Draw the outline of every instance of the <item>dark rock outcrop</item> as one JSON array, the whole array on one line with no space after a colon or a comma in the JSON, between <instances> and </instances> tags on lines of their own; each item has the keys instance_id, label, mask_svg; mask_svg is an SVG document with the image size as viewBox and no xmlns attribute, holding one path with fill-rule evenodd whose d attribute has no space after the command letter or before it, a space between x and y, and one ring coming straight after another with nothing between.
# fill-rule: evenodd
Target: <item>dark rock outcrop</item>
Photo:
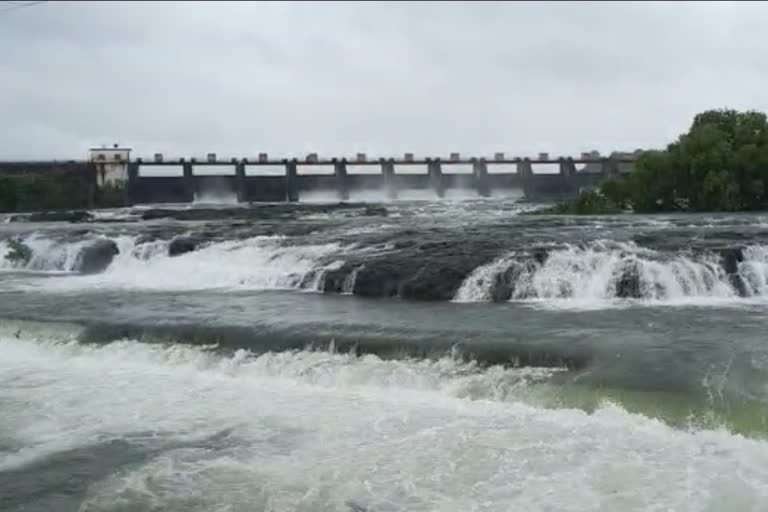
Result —
<instances>
[{"instance_id":1,"label":"dark rock outcrop","mask_svg":"<svg viewBox=\"0 0 768 512\"><path fill-rule=\"evenodd\" d=\"M409 244L401 243L401 249L359 260L349 261L340 269L326 274L324 288L326 292L338 292L342 290L346 277L358 267L353 290L354 295L369 297L398 297L406 299L429 301L447 301L452 299L466 277L476 268L491 261L498 256L499 249L496 243L470 243L460 240L430 241Z\"/></svg>"},{"instance_id":2,"label":"dark rock outcrop","mask_svg":"<svg viewBox=\"0 0 768 512\"><path fill-rule=\"evenodd\" d=\"M628 262L622 267L620 276L616 281L615 295L619 298L641 298L641 285L639 268L635 262Z\"/></svg>"},{"instance_id":3,"label":"dark rock outcrop","mask_svg":"<svg viewBox=\"0 0 768 512\"><path fill-rule=\"evenodd\" d=\"M202 245L206 241L202 238L198 237L191 237L181 236L173 239L170 243L168 249L168 255L172 257L181 255L195 250Z\"/></svg>"},{"instance_id":4,"label":"dark rock outcrop","mask_svg":"<svg viewBox=\"0 0 768 512\"><path fill-rule=\"evenodd\" d=\"M322 285L322 291L325 293L342 293L345 280L350 273L354 271L354 266L346 264L339 269L326 271Z\"/></svg>"},{"instance_id":5,"label":"dark rock outcrop","mask_svg":"<svg viewBox=\"0 0 768 512\"><path fill-rule=\"evenodd\" d=\"M534 261L540 265L543 265L546 261L550 252L546 249L542 248L535 248L532 253Z\"/></svg>"},{"instance_id":6,"label":"dark rock outcrop","mask_svg":"<svg viewBox=\"0 0 768 512\"><path fill-rule=\"evenodd\" d=\"M399 295L404 298L433 301L446 301L452 299L466 277L470 274L473 269L463 262L458 262L456 266L443 267L438 264L428 264L421 267L415 274L400 285Z\"/></svg>"},{"instance_id":7,"label":"dark rock outcrop","mask_svg":"<svg viewBox=\"0 0 768 512\"><path fill-rule=\"evenodd\" d=\"M738 268L739 264L744 260L743 252L741 247L731 247L719 249L718 252L722 259L722 264L723 268L727 274L737 274L739 269Z\"/></svg>"},{"instance_id":8,"label":"dark rock outcrop","mask_svg":"<svg viewBox=\"0 0 768 512\"><path fill-rule=\"evenodd\" d=\"M492 285L490 291L492 302L505 302L511 299L521 274L526 267L533 267L534 263L531 261L524 263L514 262L504 271L494 276Z\"/></svg>"},{"instance_id":9,"label":"dark rock outcrop","mask_svg":"<svg viewBox=\"0 0 768 512\"><path fill-rule=\"evenodd\" d=\"M400 284L408 276L408 269L403 266L401 260L389 260L386 258L377 258L376 260L370 261L366 261L366 270L359 273L354 286L353 293L355 295L366 297L394 297L399 294Z\"/></svg>"},{"instance_id":10,"label":"dark rock outcrop","mask_svg":"<svg viewBox=\"0 0 768 512\"><path fill-rule=\"evenodd\" d=\"M728 277L730 284L736 291L739 296L744 296L748 295L747 289L747 285L742 277L739 273L739 264L744 261L743 247L733 247L731 248L724 248L717 251L721 255L722 266Z\"/></svg>"},{"instance_id":11,"label":"dark rock outcrop","mask_svg":"<svg viewBox=\"0 0 768 512\"><path fill-rule=\"evenodd\" d=\"M230 208L193 208L181 209L155 208L143 210L135 210L131 213L141 216L141 220L172 219L186 221L225 220L246 220L295 219L303 215L323 213L331 213L337 211L348 211L357 215L386 215L386 209L360 203L342 203L332 204L293 203L275 204L263 204L246 207L242 206Z\"/></svg>"},{"instance_id":12,"label":"dark rock outcrop","mask_svg":"<svg viewBox=\"0 0 768 512\"><path fill-rule=\"evenodd\" d=\"M364 216L388 216L388 211L385 207L371 206L366 206L366 207L363 213Z\"/></svg>"},{"instance_id":13,"label":"dark rock outcrop","mask_svg":"<svg viewBox=\"0 0 768 512\"><path fill-rule=\"evenodd\" d=\"M87 211L52 211L50 212L41 212L35 213L14 215L10 217L10 222L70 222L74 223L81 222L88 222L93 220L93 215Z\"/></svg>"},{"instance_id":14,"label":"dark rock outcrop","mask_svg":"<svg viewBox=\"0 0 768 512\"><path fill-rule=\"evenodd\" d=\"M511 299L514 289L514 284L513 275L511 268L506 271L498 274L494 276L492 285L490 290L491 300L494 302L504 302Z\"/></svg>"},{"instance_id":15,"label":"dark rock outcrop","mask_svg":"<svg viewBox=\"0 0 768 512\"><path fill-rule=\"evenodd\" d=\"M86 274L98 273L104 271L111 263L115 255L119 254L119 250L114 241L103 239L97 240L82 248L78 254L74 270L81 273Z\"/></svg>"}]
</instances>

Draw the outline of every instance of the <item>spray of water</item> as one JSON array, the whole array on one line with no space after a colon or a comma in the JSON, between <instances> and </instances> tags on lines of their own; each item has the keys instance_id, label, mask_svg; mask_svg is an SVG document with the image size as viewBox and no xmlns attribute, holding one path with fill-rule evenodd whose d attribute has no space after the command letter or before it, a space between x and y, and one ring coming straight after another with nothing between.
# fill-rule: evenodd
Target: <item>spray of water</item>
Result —
<instances>
[{"instance_id":1,"label":"spray of water","mask_svg":"<svg viewBox=\"0 0 768 512\"><path fill-rule=\"evenodd\" d=\"M49 290L103 287L172 290L219 289L288 289L303 288L313 290L322 290L324 273L341 267L344 259L337 258L350 249L335 243L316 245L286 245L283 237L257 237L245 240L211 243L195 251L176 256L169 256L168 241L137 242L138 237L120 236L112 239L120 250L105 271L97 274L47 278L38 281L32 280L26 286L44 286ZM22 240L32 251L32 257L25 268L31 270L56 271L71 271L76 268L78 255L82 247L91 241L58 242L35 235ZM15 263L2 258L0 265L8 269L18 268ZM10 250L5 242L0 248L3 256Z\"/></svg>"},{"instance_id":2,"label":"spray of water","mask_svg":"<svg viewBox=\"0 0 768 512\"><path fill-rule=\"evenodd\" d=\"M99 236L92 236L73 241L69 240L57 240L35 232L17 239L24 246L30 250L30 256L28 260L14 259L8 257L12 251L10 243L6 240L0 242L0 269L9 270L24 270L44 272L73 272L77 270L81 262L82 250L96 241L106 239Z\"/></svg>"},{"instance_id":3,"label":"spray of water","mask_svg":"<svg viewBox=\"0 0 768 512\"><path fill-rule=\"evenodd\" d=\"M363 510L471 510L481 504L490 510L587 510L598 504L612 510L667 508L677 510L749 510L768 497L768 448L765 443L719 430L684 431L606 403L590 414L571 408L548 409L517 401L516 395L546 380L557 370L489 368L485 370L447 358L436 361L385 361L372 356L362 358L329 352L300 351L256 356L243 350L227 357L202 348L140 344L129 339L98 346L1 336L0 395L5 446L21 445L25 448L0 454L0 471L15 471L57 454L88 453L99 440L125 439L126 445L153 447L153 454L100 478L87 488L84 510L112 509L126 502L141 509L218 510L222 505L269 510L349 510L348 502Z\"/></svg>"},{"instance_id":4,"label":"spray of water","mask_svg":"<svg viewBox=\"0 0 768 512\"><path fill-rule=\"evenodd\" d=\"M768 250L761 246L748 247L744 251L737 275L731 276L726 273L719 254L703 254L696 257L682 253L671 256L630 244L597 243L587 247L570 246L550 252L543 263L536 262L526 255L509 254L478 268L465 280L455 296L456 302L473 302L493 300L498 297L515 300L565 300L586 303L593 302L598 303L623 298L630 298L653 301L690 303L691 299L700 300L714 299L731 300L739 296L763 297L768 289Z\"/></svg>"}]
</instances>

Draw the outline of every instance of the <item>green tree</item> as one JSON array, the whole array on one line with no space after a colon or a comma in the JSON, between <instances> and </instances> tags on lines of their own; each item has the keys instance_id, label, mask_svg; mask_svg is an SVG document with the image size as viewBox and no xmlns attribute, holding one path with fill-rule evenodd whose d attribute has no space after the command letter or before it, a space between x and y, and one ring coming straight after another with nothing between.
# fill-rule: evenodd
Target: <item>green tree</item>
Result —
<instances>
[{"instance_id":1,"label":"green tree","mask_svg":"<svg viewBox=\"0 0 768 512\"><path fill-rule=\"evenodd\" d=\"M18 206L18 191L16 185L11 177L2 176L4 177L0 177L0 211L16 211Z\"/></svg>"},{"instance_id":2,"label":"green tree","mask_svg":"<svg viewBox=\"0 0 768 512\"><path fill-rule=\"evenodd\" d=\"M721 109L703 112L695 116L689 130L662 150L643 151L639 156L632 172L603 182L600 186L601 194L617 205L630 207L637 212L659 212L683 209L691 211L732 211L764 209L768 207L768 118L762 112ZM581 200L579 209L597 203Z\"/></svg>"}]
</instances>

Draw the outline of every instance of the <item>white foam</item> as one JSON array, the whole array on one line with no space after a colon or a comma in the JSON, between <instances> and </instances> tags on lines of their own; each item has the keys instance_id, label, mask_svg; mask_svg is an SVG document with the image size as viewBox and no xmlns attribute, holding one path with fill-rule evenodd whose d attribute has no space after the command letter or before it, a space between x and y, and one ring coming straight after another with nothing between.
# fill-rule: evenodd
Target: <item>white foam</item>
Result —
<instances>
[{"instance_id":1,"label":"white foam","mask_svg":"<svg viewBox=\"0 0 768 512\"><path fill-rule=\"evenodd\" d=\"M125 288L151 290L251 289L288 289L299 288L307 275L316 270L326 268L323 259L343 249L337 244L283 246L281 237L257 237L239 241L230 241L212 244L195 251L172 257L167 254L167 242L155 242L145 247L135 246L132 237L118 239L120 252L104 272L93 275L46 279L38 284L49 290L66 290L95 287L102 288Z\"/></svg>"},{"instance_id":2,"label":"white foam","mask_svg":"<svg viewBox=\"0 0 768 512\"><path fill-rule=\"evenodd\" d=\"M89 487L83 509L106 509L126 502L137 508L200 510L349 510L348 501L371 510L763 510L768 502L768 443L720 431L681 431L607 403L593 414L571 409L547 410L516 402L514 389L548 376L494 368L485 371L447 359L435 362L393 361L317 352L293 352L256 357L242 351L229 358L191 347L144 345L129 340L99 347L0 338L0 399L3 404L0 428L7 445L24 447L17 451L0 453L0 471L15 468L56 452L116 438L149 445L178 444L141 463L115 472ZM478 385L491 389L506 385L506 395L482 394L472 401L466 391ZM221 442L205 441L215 435Z\"/></svg>"},{"instance_id":3,"label":"white foam","mask_svg":"<svg viewBox=\"0 0 768 512\"><path fill-rule=\"evenodd\" d=\"M305 203L338 203L342 201L337 190L328 188L330 189L322 189L304 190L300 191L300 202Z\"/></svg>"},{"instance_id":4,"label":"white foam","mask_svg":"<svg viewBox=\"0 0 768 512\"><path fill-rule=\"evenodd\" d=\"M382 188L380 189L353 189L349 190L349 200L352 202L367 202L378 203L390 201L386 190Z\"/></svg>"},{"instance_id":5,"label":"white foam","mask_svg":"<svg viewBox=\"0 0 768 512\"><path fill-rule=\"evenodd\" d=\"M743 253L744 259L739 264L739 273L745 284L746 291L752 296L768 296L768 247L762 246L751 246L744 249Z\"/></svg>"},{"instance_id":6,"label":"white foam","mask_svg":"<svg viewBox=\"0 0 768 512\"><path fill-rule=\"evenodd\" d=\"M398 200L403 201L423 201L436 202L441 200L433 189L405 189L403 190L398 190Z\"/></svg>"},{"instance_id":7,"label":"white foam","mask_svg":"<svg viewBox=\"0 0 768 512\"><path fill-rule=\"evenodd\" d=\"M461 200L472 200L477 199L480 197L478 194L476 189L468 188L448 188L444 190L444 199L449 200Z\"/></svg>"},{"instance_id":8,"label":"white foam","mask_svg":"<svg viewBox=\"0 0 768 512\"><path fill-rule=\"evenodd\" d=\"M676 299L690 296L703 297L734 297L735 291L724 282L725 274L717 261L704 259L696 262L681 255L670 261L657 261L643 257L643 251L629 246L618 250L580 249L572 248L551 252L544 264L527 274L522 275L520 280L523 285L516 288L513 297L517 299L533 298L569 298L603 300L615 298L616 283L627 265L637 265L640 275L640 292L642 297L650 299Z\"/></svg>"},{"instance_id":9,"label":"white foam","mask_svg":"<svg viewBox=\"0 0 768 512\"><path fill-rule=\"evenodd\" d=\"M512 255L505 255L488 264L484 265L477 268L466 278L457 292L453 302L483 302L492 300L492 287L495 280L498 276L507 270L514 261Z\"/></svg>"},{"instance_id":10,"label":"white foam","mask_svg":"<svg viewBox=\"0 0 768 512\"><path fill-rule=\"evenodd\" d=\"M201 205L218 205L235 206L240 204L237 197L234 193L217 190L212 190L210 191L203 191L198 194L195 194L193 204L200 206Z\"/></svg>"},{"instance_id":11,"label":"white foam","mask_svg":"<svg viewBox=\"0 0 768 512\"><path fill-rule=\"evenodd\" d=\"M32 233L19 240L31 250L31 257L27 263L8 260L5 256L10 253L10 247L6 241L0 242L0 269L21 269L48 272L72 272L79 265L78 257L82 248L97 238L79 240L74 242L58 241L49 238L39 233Z\"/></svg>"},{"instance_id":12,"label":"white foam","mask_svg":"<svg viewBox=\"0 0 768 512\"><path fill-rule=\"evenodd\" d=\"M107 221L122 221L137 220L141 217L136 212L132 212L133 208L116 208L114 209L105 209L93 210L89 212L93 217L94 222Z\"/></svg>"},{"instance_id":13,"label":"white foam","mask_svg":"<svg viewBox=\"0 0 768 512\"><path fill-rule=\"evenodd\" d=\"M10 254L11 250L10 246L9 246L5 240L0 240L0 269L10 267L12 263L5 258Z\"/></svg>"},{"instance_id":14,"label":"white foam","mask_svg":"<svg viewBox=\"0 0 768 512\"><path fill-rule=\"evenodd\" d=\"M505 199L522 199L525 197L524 192L522 188L492 188L490 192L492 197L496 199L504 198ZM527 207L529 209L534 209L539 205L532 204Z\"/></svg>"},{"instance_id":15,"label":"white foam","mask_svg":"<svg viewBox=\"0 0 768 512\"><path fill-rule=\"evenodd\" d=\"M716 255L702 255L695 258L681 253L672 257L630 243L598 242L586 248L570 245L562 249L550 251L544 263L522 266L515 278L512 299L570 307L604 307L623 304L616 296L617 284L628 269L635 268L638 275L640 301L649 304L687 305L698 304L721 305L741 300ZM478 302L490 300L492 288L497 277L514 265L521 265L514 255L507 255L476 269L464 280L455 297L456 302ZM744 250L744 260L738 268L747 295L752 298L768 298L768 249L761 246L753 246Z\"/></svg>"}]
</instances>

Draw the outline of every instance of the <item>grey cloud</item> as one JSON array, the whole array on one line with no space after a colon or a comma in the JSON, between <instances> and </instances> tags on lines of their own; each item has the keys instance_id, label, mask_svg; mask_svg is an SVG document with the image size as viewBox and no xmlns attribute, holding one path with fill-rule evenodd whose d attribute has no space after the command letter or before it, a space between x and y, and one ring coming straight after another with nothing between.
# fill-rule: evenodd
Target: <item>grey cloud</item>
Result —
<instances>
[{"instance_id":1,"label":"grey cloud","mask_svg":"<svg viewBox=\"0 0 768 512\"><path fill-rule=\"evenodd\" d=\"M0 14L0 157L81 157L88 146L120 140L146 156L157 150L176 155L200 155L210 150L233 156L250 156L262 151L291 156L313 150L322 154L393 153L446 154L450 151L487 154L500 150L522 155L542 151L564 154L595 148L605 151L662 145L687 127L693 114L703 109L722 106L768 109L764 88L768 71L762 64L768 52L768 41L762 36L768 3L576 2L320 3L256 2L53 2Z\"/></svg>"}]
</instances>

